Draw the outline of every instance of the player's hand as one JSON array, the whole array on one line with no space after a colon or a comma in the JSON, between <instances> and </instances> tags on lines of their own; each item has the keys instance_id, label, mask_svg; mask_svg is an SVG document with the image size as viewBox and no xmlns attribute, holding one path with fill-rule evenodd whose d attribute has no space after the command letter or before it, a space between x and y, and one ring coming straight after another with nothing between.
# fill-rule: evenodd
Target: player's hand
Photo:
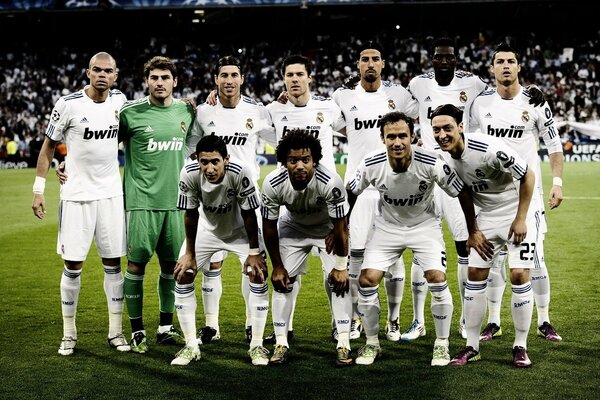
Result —
<instances>
[{"instance_id":1,"label":"player's hand","mask_svg":"<svg viewBox=\"0 0 600 400\"><path fill-rule=\"evenodd\" d=\"M553 185L551 189L550 188L549 199L548 201L550 209L554 209L558 207L562 202L563 198L562 187L557 185Z\"/></svg>"},{"instance_id":2,"label":"player's hand","mask_svg":"<svg viewBox=\"0 0 600 400\"><path fill-rule=\"evenodd\" d=\"M182 101L186 103L188 105L193 109L194 113L196 113L196 109L197 107L196 103L194 99L190 97L186 98L183 98Z\"/></svg>"},{"instance_id":3,"label":"player's hand","mask_svg":"<svg viewBox=\"0 0 600 400\"><path fill-rule=\"evenodd\" d=\"M61 161L57 167L55 172L60 184L62 185L62 184L66 183L68 176L65 169L66 167L65 161Z\"/></svg>"},{"instance_id":4,"label":"player's hand","mask_svg":"<svg viewBox=\"0 0 600 400\"><path fill-rule=\"evenodd\" d=\"M536 107L544 104L546 100L544 95L542 91L535 85L530 85L526 88L528 91L530 96L529 103L530 104Z\"/></svg>"},{"instance_id":5,"label":"player's hand","mask_svg":"<svg viewBox=\"0 0 600 400\"><path fill-rule=\"evenodd\" d=\"M338 296L344 297L344 295L348 293L350 288L350 281L349 277L348 270L341 270L333 269L329 274L328 278L328 282L332 287L332 291Z\"/></svg>"},{"instance_id":6,"label":"player's hand","mask_svg":"<svg viewBox=\"0 0 600 400\"><path fill-rule=\"evenodd\" d=\"M273 285L274 290L278 292L285 293L290 291L288 287L290 283L289 275L286 269L282 266L277 267L273 266L272 276L271 277L271 281Z\"/></svg>"},{"instance_id":7,"label":"player's hand","mask_svg":"<svg viewBox=\"0 0 600 400\"><path fill-rule=\"evenodd\" d=\"M517 245L521 243L525 238L527 234L527 227L526 222L515 219L511 225L508 235L509 241L513 236L513 244Z\"/></svg>"},{"instance_id":8,"label":"player's hand","mask_svg":"<svg viewBox=\"0 0 600 400\"><path fill-rule=\"evenodd\" d=\"M43 194L34 194L33 200L32 203L32 209L35 216L39 219L44 219L46 212L45 202L45 198Z\"/></svg>"},{"instance_id":9,"label":"player's hand","mask_svg":"<svg viewBox=\"0 0 600 400\"><path fill-rule=\"evenodd\" d=\"M487 260L492 259L494 252L494 248L493 244L489 241L481 231L478 230L473 233L469 235L466 246L467 248L467 252L469 252L471 248L475 249L480 256L481 256L483 260Z\"/></svg>"},{"instance_id":10,"label":"player's hand","mask_svg":"<svg viewBox=\"0 0 600 400\"><path fill-rule=\"evenodd\" d=\"M209 94L206 99L205 103L209 105L214 106L217 104L217 97L218 99L217 91L213 89Z\"/></svg>"},{"instance_id":11,"label":"player's hand","mask_svg":"<svg viewBox=\"0 0 600 400\"><path fill-rule=\"evenodd\" d=\"M282 104L286 104L288 101L288 95L287 91L282 91L280 95L278 96L277 101L278 102Z\"/></svg>"},{"instance_id":12,"label":"player's hand","mask_svg":"<svg viewBox=\"0 0 600 400\"><path fill-rule=\"evenodd\" d=\"M261 255L248 255L248 256L244 264L244 270L249 279L253 283L264 283L268 275L267 266L264 257Z\"/></svg>"},{"instance_id":13,"label":"player's hand","mask_svg":"<svg viewBox=\"0 0 600 400\"><path fill-rule=\"evenodd\" d=\"M354 89L360 81L360 75L352 75L344 80L342 87L346 88L347 89Z\"/></svg>"},{"instance_id":14,"label":"player's hand","mask_svg":"<svg viewBox=\"0 0 600 400\"><path fill-rule=\"evenodd\" d=\"M174 276L175 280L179 283L191 283L194 279L197 273L197 268L195 256L189 253L186 253L180 257L175 266L174 271Z\"/></svg>"}]
</instances>

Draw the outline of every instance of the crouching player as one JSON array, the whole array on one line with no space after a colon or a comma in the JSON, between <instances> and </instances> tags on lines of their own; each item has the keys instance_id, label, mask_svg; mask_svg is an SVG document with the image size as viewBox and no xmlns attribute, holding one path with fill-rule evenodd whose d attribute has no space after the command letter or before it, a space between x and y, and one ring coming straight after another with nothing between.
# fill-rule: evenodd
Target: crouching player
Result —
<instances>
[{"instance_id":1,"label":"crouching player","mask_svg":"<svg viewBox=\"0 0 600 400\"><path fill-rule=\"evenodd\" d=\"M196 149L197 163L190 163L183 168L180 175L178 207L185 210L186 248L185 254L179 259L175 268L175 277L176 281L175 294L177 314L186 342L185 347L177 353L171 365L185 365L200 358L199 342L196 336L196 315L197 302L194 285L194 280L198 268L209 268L209 261L212 255L223 250L231 252L239 258L249 279L252 332L249 353L253 365L268 365L269 351L263 347L262 339L267 318L269 297L267 281L267 269L265 260L261 250L257 219L255 210L259 208L259 198L250 168L239 164L229 158L225 142L218 135L204 136L198 143ZM205 214L200 218L200 213Z\"/></svg>"}]
</instances>

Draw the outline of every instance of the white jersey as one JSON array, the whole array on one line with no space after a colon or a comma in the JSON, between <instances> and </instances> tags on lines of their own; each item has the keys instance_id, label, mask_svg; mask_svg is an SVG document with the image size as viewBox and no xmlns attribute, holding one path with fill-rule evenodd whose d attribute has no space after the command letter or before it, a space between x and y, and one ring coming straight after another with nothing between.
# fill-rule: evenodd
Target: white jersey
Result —
<instances>
[{"instance_id":1,"label":"white jersey","mask_svg":"<svg viewBox=\"0 0 600 400\"><path fill-rule=\"evenodd\" d=\"M205 135L217 135L225 141L229 155L243 164L252 167L253 181L257 182L260 176L260 170L256 160L256 154L259 137L271 144L276 146L274 131L271 125L267 110L263 105L246 96L242 96L236 107L224 107L218 100L216 105L202 104L197 109L197 116L193 125L191 135L193 139L187 143L189 153L195 152L196 143Z\"/></svg>"},{"instance_id":2,"label":"white jersey","mask_svg":"<svg viewBox=\"0 0 600 400\"><path fill-rule=\"evenodd\" d=\"M225 170L225 175L222 181L216 184L209 182L203 174L197 161L187 163L182 169L180 175L178 203L178 208L187 210L198 209L200 215L198 223L200 229L211 232L217 237L224 240L232 236L245 226L241 214L241 210L255 210L259 208L259 198L252 176L253 171L250 165L242 165L237 161L231 159Z\"/></svg>"},{"instance_id":3,"label":"white jersey","mask_svg":"<svg viewBox=\"0 0 600 400\"><path fill-rule=\"evenodd\" d=\"M540 107L535 107L529 103L529 92L523 87L517 96L510 100L502 99L495 88L486 91L475 99L469 113L465 118L468 123L467 129L471 132L479 131L480 133L498 137L518 153L536 173L536 186L539 193L543 194L541 178L541 162L538 151L540 137L544 142L550 153L562 152L562 144L553 120L552 112L547 102Z\"/></svg>"},{"instance_id":4,"label":"white jersey","mask_svg":"<svg viewBox=\"0 0 600 400\"><path fill-rule=\"evenodd\" d=\"M87 87L69 95L61 97L54 106L48 127L45 134L50 139L54 141L64 141L67 147L67 153L65 169L68 175L68 179L60 188L60 196L62 200L81 201L97 200L123 195L121 176L119 171L118 150L119 111L127 98L118 90L110 90L109 95L103 103L97 103L84 92Z\"/></svg>"},{"instance_id":5,"label":"white jersey","mask_svg":"<svg viewBox=\"0 0 600 400\"><path fill-rule=\"evenodd\" d=\"M359 84L353 89L339 88L334 92L332 97L342 110L346 125L346 135L348 143L348 163L344 181L347 182L354 177L354 173L360 162L368 153L385 149L380 136L380 120L382 116L390 112L397 111L402 112L412 118L418 118L418 105L416 101L406 89L398 84L393 84L387 81L383 81L380 87L375 92L368 92Z\"/></svg>"},{"instance_id":6,"label":"white jersey","mask_svg":"<svg viewBox=\"0 0 600 400\"><path fill-rule=\"evenodd\" d=\"M507 216L516 215L519 201L519 181L527 174L528 164L514 150L498 139L486 135L464 132L465 147L460 159L448 158L448 162L458 173L464 182L471 189L475 205L480 208L478 216L487 219L506 219Z\"/></svg>"},{"instance_id":7,"label":"white jersey","mask_svg":"<svg viewBox=\"0 0 600 400\"><path fill-rule=\"evenodd\" d=\"M333 131L338 131L346 126L340 108L333 100L313 95L305 106L297 106L288 101L285 105L275 101L266 106L271 118L271 122L275 129L277 141L278 142L290 131L295 128L301 128L311 135L317 138L321 144L323 157L320 162L332 171L336 171L333 144Z\"/></svg>"},{"instance_id":8,"label":"white jersey","mask_svg":"<svg viewBox=\"0 0 600 400\"><path fill-rule=\"evenodd\" d=\"M394 172L391 167L386 152L377 152L371 153L365 157L358 168L354 177L348 184L353 194L358 195L364 191L367 187L372 186L378 190L380 195L379 206L381 210L381 214L385 221L408 227L414 226L427 220L437 218L434 202L434 188L437 183L449 196L456 197L465 185L455 170L454 170L434 152L412 145L412 153L411 162L406 172Z\"/></svg>"},{"instance_id":9,"label":"white jersey","mask_svg":"<svg viewBox=\"0 0 600 400\"><path fill-rule=\"evenodd\" d=\"M408 86L408 90L418 102L419 106L419 120L422 140L424 148L439 150L439 146L435 140L431 124L431 114L436 107L445 104L452 104L463 111L488 85L476 75L460 70L456 70L450 84L446 86L440 86L435 79L435 73L431 72L417 76L411 79Z\"/></svg>"},{"instance_id":10,"label":"white jersey","mask_svg":"<svg viewBox=\"0 0 600 400\"><path fill-rule=\"evenodd\" d=\"M262 192L261 212L263 219L274 220L279 219L280 224L290 224L295 229L308 237L319 238L324 238L333 227L331 220L346 217L349 207L343 182L339 176L322 165L318 165L312 178L304 190L295 190L289 178L287 168L281 167L269 173L263 181ZM285 206L287 212L280 214L280 206Z\"/></svg>"}]
</instances>

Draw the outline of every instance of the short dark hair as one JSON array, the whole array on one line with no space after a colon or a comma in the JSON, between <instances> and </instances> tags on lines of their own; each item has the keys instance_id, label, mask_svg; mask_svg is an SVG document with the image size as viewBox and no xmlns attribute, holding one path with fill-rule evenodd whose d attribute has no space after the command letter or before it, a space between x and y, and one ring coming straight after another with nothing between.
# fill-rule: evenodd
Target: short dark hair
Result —
<instances>
[{"instance_id":1,"label":"short dark hair","mask_svg":"<svg viewBox=\"0 0 600 400\"><path fill-rule=\"evenodd\" d=\"M454 105L452 104L443 104L434 109L431 115L431 119L437 116L447 115L455 119L457 125L461 123L463 119L463 111Z\"/></svg>"},{"instance_id":2,"label":"short dark hair","mask_svg":"<svg viewBox=\"0 0 600 400\"><path fill-rule=\"evenodd\" d=\"M440 37L433 41L432 53L435 54L435 49L438 47L452 47L454 51L456 46L456 45L454 40L452 38L448 37Z\"/></svg>"},{"instance_id":3,"label":"short dark hair","mask_svg":"<svg viewBox=\"0 0 600 400\"><path fill-rule=\"evenodd\" d=\"M519 61L519 55L514 48L512 48L509 44L505 42L501 42L495 47L493 55L491 61L493 66L495 60L496 54L499 52L510 52L514 53L516 59Z\"/></svg>"},{"instance_id":4,"label":"short dark hair","mask_svg":"<svg viewBox=\"0 0 600 400\"><path fill-rule=\"evenodd\" d=\"M225 142L222 138L218 136L213 134L202 137L198 142L196 146L196 154L199 158L200 152L212 152L216 151L224 158L228 157L228 152L227 147Z\"/></svg>"},{"instance_id":5,"label":"short dark hair","mask_svg":"<svg viewBox=\"0 0 600 400\"><path fill-rule=\"evenodd\" d=\"M163 56L155 56L145 63L144 68L144 77L148 78L151 70L156 69L160 69L169 70L174 78L177 78L177 68L174 62L170 58Z\"/></svg>"},{"instance_id":6,"label":"short dark hair","mask_svg":"<svg viewBox=\"0 0 600 400\"><path fill-rule=\"evenodd\" d=\"M377 50L380 52L382 59L384 56L384 51L383 47L379 42L372 40L367 40L369 41L362 42L357 46L356 50L359 57L361 52L367 49L372 49Z\"/></svg>"},{"instance_id":7,"label":"short dark hair","mask_svg":"<svg viewBox=\"0 0 600 400\"><path fill-rule=\"evenodd\" d=\"M281 72L282 77L286 76L285 75L285 70L288 65L295 64L303 64L305 67L308 75L310 76L312 71L312 64L310 60L306 57L298 54L290 55L290 56L286 57L282 63Z\"/></svg>"},{"instance_id":8,"label":"short dark hair","mask_svg":"<svg viewBox=\"0 0 600 400\"><path fill-rule=\"evenodd\" d=\"M383 138L384 134L384 126L395 123L400 121L404 121L408 125L411 136L414 134L414 123L412 119L402 112L394 111L383 115L380 121L380 133Z\"/></svg>"},{"instance_id":9,"label":"short dark hair","mask_svg":"<svg viewBox=\"0 0 600 400\"><path fill-rule=\"evenodd\" d=\"M236 66L240 70L240 74L242 74L241 62L237 57L231 56L229 56L231 55L220 58L217 63L214 74L216 76L218 76L220 72L220 69L225 66Z\"/></svg>"},{"instance_id":10,"label":"short dark hair","mask_svg":"<svg viewBox=\"0 0 600 400\"><path fill-rule=\"evenodd\" d=\"M322 157L322 148L319 140L312 135L308 134L305 129L299 128L294 128L280 140L276 150L276 155L277 161L283 165L287 164L287 157L290 150L307 149L311 150L311 155L315 164L318 164Z\"/></svg>"}]
</instances>

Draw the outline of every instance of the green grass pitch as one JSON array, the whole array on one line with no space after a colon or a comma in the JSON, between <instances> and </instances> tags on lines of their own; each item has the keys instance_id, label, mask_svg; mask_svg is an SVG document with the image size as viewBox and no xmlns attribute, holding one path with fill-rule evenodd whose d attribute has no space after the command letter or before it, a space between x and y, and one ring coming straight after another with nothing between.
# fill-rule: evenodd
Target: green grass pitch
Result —
<instances>
[{"instance_id":1,"label":"green grass pitch","mask_svg":"<svg viewBox=\"0 0 600 400\"><path fill-rule=\"evenodd\" d=\"M145 355L115 352L107 347L107 310L102 285L102 268L93 246L84 268L77 320L79 341L76 353L71 357L59 356L57 351L62 332L59 289L62 262L56 252L58 185L51 171L47 186L48 215L44 221L37 220L31 211L31 187L36 170L0 170L0 250L0 291L2 331L0 345L0 398L5 399L260 399L544 399L600 399L600 284L598 280L600 231L600 163L570 163L565 165L564 182L565 200L559 209L547 212L549 228L545 246L552 286L551 319L564 339L562 343L550 343L535 336L535 312L527 346L534 368L519 371L511 366L511 350L514 331L508 305L510 290L506 291L502 315L504 337L481 345L482 361L463 367L433 368L429 365L434 337L434 328L427 308L427 336L410 343L392 343L385 340L381 326L383 355L373 366L338 369L334 363L334 345L330 338L330 316L322 284L322 274L315 258L311 257L309 272L304 278L294 321L295 340L291 342L291 357L288 366L254 367L250 364L244 339L243 301L240 291L240 267L230 257L223 269L223 292L220 316L222 341L202 346L202 360L182 369L168 365L179 347L153 345L158 316L156 285L158 267L155 257L147 268L144 315L151 347ZM456 332L460 304L456 284L456 258L451 239L446 232L448 259L448 278L455 304L450 350L452 355L465 344ZM401 313L401 329L406 330L412 317L410 288L407 282ZM543 164L546 193L551 180L548 164ZM199 297L198 326L205 325ZM382 288L382 323L386 312L384 292ZM363 342L362 338L352 343L354 353ZM124 316L125 334L130 335L129 323ZM411 254L405 254L407 265Z\"/></svg>"}]
</instances>

